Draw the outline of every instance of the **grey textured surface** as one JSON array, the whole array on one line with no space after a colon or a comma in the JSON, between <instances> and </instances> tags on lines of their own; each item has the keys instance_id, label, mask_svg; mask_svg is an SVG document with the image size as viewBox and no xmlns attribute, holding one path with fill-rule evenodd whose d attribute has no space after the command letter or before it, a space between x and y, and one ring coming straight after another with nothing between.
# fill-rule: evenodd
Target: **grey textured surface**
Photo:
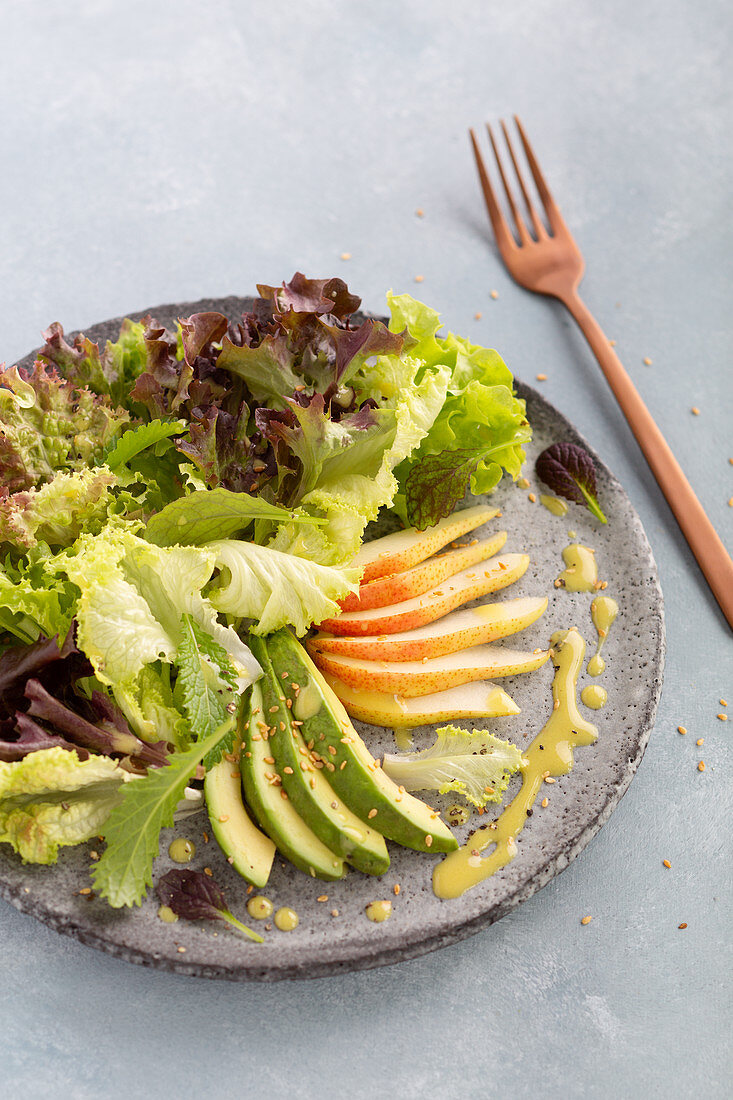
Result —
<instances>
[{"instance_id":1,"label":"grey textured surface","mask_svg":"<svg viewBox=\"0 0 733 1100\"><path fill-rule=\"evenodd\" d=\"M298 984L246 988L150 973L86 949L3 905L2 1084L11 1094L126 1098L194 1092L221 1098L251 1083L269 1096L369 1097L381 1093L580 1097L724 1097L730 1073L730 995L723 982L730 963L730 724L715 719L733 690L732 638L581 339L555 304L530 297L507 280L490 243L464 129L516 109L522 115L587 260L586 299L611 337L724 538L731 542L733 396L728 364L731 339L730 5L722 0L597 4L591 0L373 3L367 8L308 0L287 10L225 0L133 3L6 0L0 8L5 93L0 109L5 165L0 181L1 355L11 361L38 342L38 330L54 318L73 328L154 302L251 292L256 281L275 282L296 270L347 276L370 310L380 311L385 289L413 290L440 309L448 326L499 348L520 377L548 374L543 390L588 438L628 491L652 542L667 600L668 666L656 728L640 772L615 814L580 860L507 918L466 941L421 959L376 971Z\"/></svg>"},{"instance_id":2,"label":"grey textured surface","mask_svg":"<svg viewBox=\"0 0 733 1100\"><path fill-rule=\"evenodd\" d=\"M599 727L597 744L577 751L572 772L552 786L549 807L529 820L519 839L519 854L507 867L460 898L442 902L432 893L431 876L436 859L390 845L390 871L377 879L353 872L339 883L312 882L289 864L277 859L264 893L278 906L294 906L301 922L287 937L269 927L263 945L243 944L239 937L221 934L218 926L180 922L172 926L157 920L158 903L153 892L139 910L113 912L103 900L78 895L88 881L90 845L64 853L55 868L22 867L10 848L0 848L0 893L18 908L71 935L126 960L187 975L242 980L317 977L394 963L449 944L504 916L567 867L610 816L638 768L650 736L661 690L665 647L662 596L649 543L622 487L596 456L599 495L610 522L603 527L582 508L573 505L564 517L554 516L507 480L489 499L503 514L474 533L481 538L504 528L509 534L505 552L529 552L532 561L525 575L492 599L550 595L548 609L541 619L508 643L525 651L546 647L553 632L577 625L593 653L596 635L590 619L591 594L555 590L553 582L563 567L561 551L572 540L593 547L600 576L619 605L619 617L603 647L607 669L600 682L608 685L608 703L603 710L585 715ZM487 723L459 723L463 726L486 726L526 748L550 715L552 670L549 661L540 672L503 678L500 683L521 708L521 714ZM228 904L239 914L246 899L245 885L215 843L207 846L203 833L210 827L205 813L186 819L164 837L153 880L173 866L165 851L174 834L193 840L197 850L190 867L200 871L208 865L227 893ZM543 489L533 473L536 456L556 441L587 443L535 389L521 386L534 435L527 448L526 479L537 496ZM172 328L178 317L215 309L236 320L253 302L229 298L155 307L150 311L158 321ZM357 723L356 727L375 756L396 750L392 731ZM391 897L394 883L401 887L388 923L372 924L363 911L374 898ZM119 332L120 318L89 327L86 334L101 345ZM415 749L433 744L436 726L413 730ZM475 814L457 833L461 844L481 822ZM430 804L446 811L457 797L431 794ZM520 785L516 778L505 797L506 804ZM595 682L582 671L578 687ZM328 905L316 901L327 891ZM32 354L21 362L31 367Z\"/></svg>"}]
</instances>

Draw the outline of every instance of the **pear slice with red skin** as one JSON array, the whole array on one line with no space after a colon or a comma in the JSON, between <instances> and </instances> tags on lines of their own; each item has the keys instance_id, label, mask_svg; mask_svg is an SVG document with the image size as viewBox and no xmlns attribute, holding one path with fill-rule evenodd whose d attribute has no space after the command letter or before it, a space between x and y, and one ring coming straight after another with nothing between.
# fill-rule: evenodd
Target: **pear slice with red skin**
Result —
<instances>
[{"instance_id":1,"label":"pear slice with red skin","mask_svg":"<svg viewBox=\"0 0 733 1100\"><path fill-rule=\"evenodd\" d=\"M522 631L541 617L548 605L547 598L521 597L516 599L488 603L454 612L442 618L412 630L390 634L353 637L322 633L312 636L306 644L310 653L314 655L320 651L371 660L392 661L409 661L436 657L490 642Z\"/></svg>"},{"instance_id":2,"label":"pear slice with red skin","mask_svg":"<svg viewBox=\"0 0 733 1100\"><path fill-rule=\"evenodd\" d=\"M338 604L344 612L363 610L390 605L424 594L448 578L469 567L490 558L502 550L507 538L507 532L499 532L491 538L483 540L474 539L470 544L430 558L411 569L376 579L361 586L359 592L350 594Z\"/></svg>"},{"instance_id":3,"label":"pear slice with red skin","mask_svg":"<svg viewBox=\"0 0 733 1100\"><path fill-rule=\"evenodd\" d=\"M461 605L504 588L520 578L527 570L530 560L527 554L509 554L493 558L464 570L443 582L440 586L420 596L384 607L342 614L335 618L323 620L320 624L321 629L340 635L378 635L410 630L440 618Z\"/></svg>"},{"instance_id":4,"label":"pear slice with red skin","mask_svg":"<svg viewBox=\"0 0 733 1100\"><path fill-rule=\"evenodd\" d=\"M352 688L392 693L408 698L420 697L472 682L534 671L545 663L549 657L549 650L535 653L490 645L482 645L436 658L404 662L373 661L320 652L315 655L315 663L323 672L336 677Z\"/></svg>"},{"instance_id":5,"label":"pear slice with red skin","mask_svg":"<svg viewBox=\"0 0 733 1100\"><path fill-rule=\"evenodd\" d=\"M455 513L423 531L410 527L364 544L350 563L353 567L362 569L362 584L380 577L407 570L437 552L449 543L480 526L499 514L498 510L478 505Z\"/></svg>"},{"instance_id":6,"label":"pear slice with red skin","mask_svg":"<svg viewBox=\"0 0 733 1100\"><path fill-rule=\"evenodd\" d=\"M325 672L324 677L351 717L373 725L392 728L408 728L445 721L492 718L517 714L521 710L503 689L489 682L474 682L417 698L408 698L395 694L353 688Z\"/></svg>"}]
</instances>

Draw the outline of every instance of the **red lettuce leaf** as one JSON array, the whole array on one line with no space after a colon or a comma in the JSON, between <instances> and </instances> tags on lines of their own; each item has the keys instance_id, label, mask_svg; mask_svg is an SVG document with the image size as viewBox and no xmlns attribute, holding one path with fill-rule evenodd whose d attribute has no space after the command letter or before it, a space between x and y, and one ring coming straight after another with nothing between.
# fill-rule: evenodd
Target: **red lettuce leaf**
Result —
<instances>
[{"instance_id":1,"label":"red lettuce leaf","mask_svg":"<svg viewBox=\"0 0 733 1100\"><path fill-rule=\"evenodd\" d=\"M535 469L538 476L551 490L560 496L587 507L590 512L603 523L608 522L598 503L595 465L591 457L585 449L575 443L561 442L552 445L541 453L536 460Z\"/></svg>"}]
</instances>

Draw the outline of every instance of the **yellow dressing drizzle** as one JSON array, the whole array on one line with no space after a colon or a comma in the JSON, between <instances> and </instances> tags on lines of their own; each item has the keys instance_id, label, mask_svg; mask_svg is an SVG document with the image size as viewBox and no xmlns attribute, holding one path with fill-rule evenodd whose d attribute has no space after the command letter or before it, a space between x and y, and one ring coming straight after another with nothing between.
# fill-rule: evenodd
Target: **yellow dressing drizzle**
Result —
<instances>
[{"instance_id":1,"label":"yellow dressing drizzle","mask_svg":"<svg viewBox=\"0 0 733 1100\"><path fill-rule=\"evenodd\" d=\"M605 668L605 662L601 655L601 651L610 629L618 614L618 604L611 597L596 597L591 604L591 617L598 634L598 642L595 654L589 659L587 671L590 675L595 677L601 675Z\"/></svg>"},{"instance_id":2,"label":"yellow dressing drizzle","mask_svg":"<svg viewBox=\"0 0 733 1100\"><path fill-rule=\"evenodd\" d=\"M554 708L550 718L524 754L521 789L496 821L475 831L464 846L451 853L435 867L433 874L433 890L437 896L444 899L457 897L509 863L517 853L516 837L523 827L546 778L565 775L571 770L574 760L574 748L591 744L597 739L597 729L580 715L577 705L577 679L585 654L585 643L577 629L553 634L551 655L556 670L552 687ZM494 847L488 856L482 857L480 853L490 846Z\"/></svg>"},{"instance_id":3,"label":"yellow dressing drizzle","mask_svg":"<svg viewBox=\"0 0 733 1100\"><path fill-rule=\"evenodd\" d=\"M379 923L389 918L392 913L392 904L391 900L375 900L366 906L365 913L369 920Z\"/></svg>"},{"instance_id":4,"label":"yellow dressing drizzle","mask_svg":"<svg viewBox=\"0 0 733 1100\"><path fill-rule=\"evenodd\" d=\"M607 703L607 693L606 689L599 685L587 685L581 692L581 699L584 704L591 709L601 709Z\"/></svg>"},{"instance_id":5,"label":"yellow dressing drizzle","mask_svg":"<svg viewBox=\"0 0 733 1100\"><path fill-rule=\"evenodd\" d=\"M168 906L162 905L158 908L157 915L160 920L166 923L173 923L179 920L178 915Z\"/></svg>"},{"instance_id":6,"label":"yellow dressing drizzle","mask_svg":"<svg viewBox=\"0 0 733 1100\"><path fill-rule=\"evenodd\" d=\"M581 544L571 544L562 551L562 555L566 568L555 583L555 587L560 587L572 592L586 592L595 590L596 583L598 579L597 566L593 550Z\"/></svg>"},{"instance_id":7,"label":"yellow dressing drizzle","mask_svg":"<svg viewBox=\"0 0 733 1100\"><path fill-rule=\"evenodd\" d=\"M253 919L260 920L268 919L273 914L274 905L270 899L261 895L255 895L248 899L246 907L248 913Z\"/></svg>"},{"instance_id":8,"label":"yellow dressing drizzle","mask_svg":"<svg viewBox=\"0 0 733 1100\"><path fill-rule=\"evenodd\" d=\"M292 931L298 926L299 920L298 914L291 907L281 907L276 912L274 918L275 926L281 931Z\"/></svg>"},{"instance_id":9,"label":"yellow dressing drizzle","mask_svg":"<svg viewBox=\"0 0 733 1100\"><path fill-rule=\"evenodd\" d=\"M184 864L190 862L196 851L194 843L188 839L179 837L174 839L170 844L168 850L169 857L176 863Z\"/></svg>"},{"instance_id":10,"label":"yellow dressing drizzle","mask_svg":"<svg viewBox=\"0 0 733 1100\"><path fill-rule=\"evenodd\" d=\"M541 504L552 514L559 517L564 516L568 511L568 505L566 501L548 494L541 494L539 499Z\"/></svg>"},{"instance_id":11,"label":"yellow dressing drizzle","mask_svg":"<svg viewBox=\"0 0 733 1100\"><path fill-rule=\"evenodd\" d=\"M414 744L411 730L404 728L395 728L393 732L396 746L399 751L407 752L411 750Z\"/></svg>"}]
</instances>

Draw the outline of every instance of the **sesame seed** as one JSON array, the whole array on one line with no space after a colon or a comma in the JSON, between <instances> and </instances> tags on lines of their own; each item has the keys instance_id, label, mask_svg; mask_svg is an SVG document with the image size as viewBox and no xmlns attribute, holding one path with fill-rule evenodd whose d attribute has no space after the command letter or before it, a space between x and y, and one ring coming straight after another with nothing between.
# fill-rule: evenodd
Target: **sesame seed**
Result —
<instances>
[{"instance_id":1,"label":"sesame seed","mask_svg":"<svg viewBox=\"0 0 733 1100\"><path fill-rule=\"evenodd\" d=\"M416 275L413 280L417 283L422 283L424 280L424 276L422 275Z\"/></svg>"},{"instance_id":2,"label":"sesame seed","mask_svg":"<svg viewBox=\"0 0 733 1100\"><path fill-rule=\"evenodd\" d=\"M270 756L268 756L264 758L264 762L270 765L274 765L275 761L274 757Z\"/></svg>"},{"instance_id":3,"label":"sesame seed","mask_svg":"<svg viewBox=\"0 0 733 1100\"><path fill-rule=\"evenodd\" d=\"M677 728L678 732L683 735L687 733L687 728L681 725L680 724Z\"/></svg>"},{"instance_id":4,"label":"sesame seed","mask_svg":"<svg viewBox=\"0 0 733 1100\"><path fill-rule=\"evenodd\" d=\"M352 258L352 254L348 252L342 252L340 255L340 259L343 261L347 261L351 259Z\"/></svg>"},{"instance_id":5,"label":"sesame seed","mask_svg":"<svg viewBox=\"0 0 733 1100\"><path fill-rule=\"evenodd\" d=\"M219 816L218 819L220 823L226 823L229 819L229 815L224 814Z\"/></svg>"},{"instance_id":6,"label":"sesame seed","mask_svg":"<svg viewBox=\"0 0 733 1100\"><path fill-rule=\"evenodd\" d=\"M530 492L528 495L528 500L533 503L536 502L536 498L535 494Z\"/></svg>"},{"instance_id":7,"label":"sesame seed","mask_svg":"<svg viewBox=\"0 0 733 1100\"><path fill-rule=\"evenodd\" d=\"M279 710L279 706L278 705L274 705L270 707L268 712L271 713L275 713Z\"/></svg>"},{"instance_id":8,"label":"sesame seed","mask_svg":"<svg viewBox=\"0 0 733 1100\"><path fill-rule=\"evenodd\" d=\"M727 707L728 705L727 701L724 699L722 697L719 701L720 705L723 706Z\"/></svg>"},{"instance_id":9,"label":"sesame seed","mask_svg":"<svg viewBox=\"0 0 733 1100\"><path fill-rule=\"evenodd\" d=\"M545 783L552 784L556 783L556 779L550 776L549 775L546 779L545 777Z\"/></svg>"},{"instance_id":10,"label":"sesame seed","mask_svg":"<svg viewBox=\"0 0 733 1100\"><path fill-rule=\"evenodd\" d=\"M541 808L546 808L548 805L549 801L547 797L544 797L541 803Z\"/></svg>"},{"instance_id":11,"label":"sesame seed","mask_svg":"<svg viewBox=\"0 0 733 1100\"><path fill-rule=\"evenodd\" d=\"M177 952L182 954L186 953L186 949L184 946L180 946L177 948Z\"/></svg>"},{"instance_id":12,"label":"sesame seed","mask_svg":"<svg viewBox=\"0 0 733 1100\"><path fill-rule=\"evenodd\" d=\"M643 360L644 365L648 366L652 365L652 359L646 356Z\"/></svg>"},{"instance_id":13,"label":"sesame seed","mask_svg":"<svg viewBox=\"0 0 733 1100\"><path fill-rule=\"evenodd\" d=\"M696 407L693 406L691 409L691 413L694 415L700 415L700 409Z\"/></svg>"},{"instance_id":14,"label":"sesame seed","mask_svg":"<svg viewBox=\"0 0 733 1100\"><path fill-rule=\"evenodd\" d=\"M324 903L328 901L328 895L324 894L318 896L316 900L320 903Z\"/></svg>"},{"instance_id":15,"label":"sesame seed","mask_svg":"<svg viewBox=\"0 0 733 1100\"><path fill-rule=\"evenodd\" d=\"M590 923L593 919L591 915L587 915L582 918L580 922L582 925L586 925Z\"/></svg>"},{"instance_id":16,"label":"sesame seed","mask_svg":"<svg viewBox=\"0 0 733 1100\"><path fill-rule=\"evenodd\" d=\"M478 321L482 319L482 313L477 311L474 315L474 319Z\"/></svg>"},{"instance_id":17,"label":"sesame seed","mask_svg":"<svg viewBox=\"0 0 733 1100\"><path fill-rule=\"evenodd\" d=\"M664 867L669 869L670 867L671 869L671 863L669 860L665 859L662 861Z\"/></svg>"},{"instance_id":18,"label":"sesame seed","mask_svg":"<svg viewBox=\"0 0 733 1100\"><path fill-rule=\"evenodd\" d=\"M209 867L204 867L204 872L208 877L212 877L213 875L212 869Z\"/></svg>"},{"instance_id":19,"label":"sesame seed","mask_svg":"<svg viewBox=\"0 0 733 1100\"><path fill-rule=\"evenodd\" d=\"M530 484L529 480L525 477L523 477L518 480L518 486L523 489L529 488Z\"/></svg>"},{"instance_id":20,"label":"sesame seed","mask_svg":"<svg viewBox=\"0 0 733 1100\"><path fill-rule=\"evenodd\" d=\"M704 761L700 760L697 766L697 767L700 772L704 771L706 766L705 765Z\"/></svg>"},{"instance_id":21,"label":"sesame seed","mask_svg":"<svg viewBox=\"0 0 733 1100\"><path fill-rule=\"evenodd\" d=\"M87 895L91 894L91 888L87 887L81 889L77 892L81 895Z\"/></svg>"},{"instance_id":22,"label":"sesame seed","mask_svg":"<svg viewBox=\"0 0 733 1100\"><path fill-rule=\"evenodd\" d=\"M400 884L395 883L393 887L393 892L395 895L399 895L401 889Z\"/></svg>"},{"instance_id":23,"label":"sesame seed","mask_svg":"<svg viewBox=\"0 0 733 1100\"><path fill-rule=\"evenodd\" d=\"M333 908L335 909L332 909L330 915L333 917L338 917L339 915L339 911L337 908Z\"/></svg>"},{"instance_id":24,"label":"sesame seed","mask_svg":"<svg viewBox=\"0 0 733 1100\"><path fill-rule=\"evenodd\" d=\"M284 800L288 800L288 796L287 792L283 789L281 789L280 792L281 798Z\"/></svg>"},{"instance_id":25,"label":"sesame seed","mask_svg":"<svg viewBox=\"0 0 733 1100\"><path fill-rule=\"evenodd\" d=\"M688 926L686 922L684 922L678 925L678 929L682 930L687 928Z\"/></svg>"},{"instance_id":26,"label":"sesame seed","mask_svg":"<svg viewBox=\"0 0 733 1100\"><path fill-rule=\"evenodd\" d=\"M547 380L547 375L543 373L538 373L536 376L536 380L539 381L543 381Z\"/></svg>"},{"instance_id":27,"label":"sesame seed","mask_svg":"<svg viewBox=\"0 0 733 1100\"><path fill-rule=\"evenodd\" d=\"M425 836L425 843L428 848L430 848L431 847L433 843L433 839L432 835L429 834Z\"/></svg>"},{"instance_id":28,"label":"sesame seed","mask_svg":"<svg viewBox=\"0 0 733 1100\"><path fill-rule=\"evenodd\" d=\"M346 767L348 760L343 760L339 767L339 770L344 770L345 766Z\"/></svg>"},{"instance_id":29,"label":"sesame seed","mask_svg":"<svg viewBox=\"0 0 733 1100\"><path fill-rule=\"evenodd\" d=\"M724 713L720 712L722 713L718 713L717 718L722 721L727 721L728 719L728 715Z\"/></svg>"},{"instance_id":30,"label":"sesame seed","mask_svg":"<svg viewBox=\"0 0 733 1100\"><path fill-rule=\"evenodd\" d=\"M696 745L700 746L704 744L704 738L700 738L696 740Z\"/></svg>"},{"instance_id":31,"label":"sesame seed","mask_svg":"<svg viewBox=\"0 0 733 1100\"><path fill-rule=\"evenodd\" d=\"M291 766L286 766L282 769L285 774L289 774L291 775L293 774L293 770Z\"/></svg>"},{"instance_id":32,"label":"sesame seed","mask_svg":"<svg viewBox=\"0 0 733 1100\"><path fill-rule=\"evenodd\" d=\"M609 344L611 347L615 347L616 345L616 340L612 339L609 340Z\"/></svg>"},{"instance_id":33,"label":"sesame seed","mask_svg":"<svg viewBox=\"0 0 733 1100\"><path fill-rule=\"evenodd\" d=\"M96 850L92 850L90 853L90 857L93 861L97 861L100 857L98 852Z\"/></svg>"},{"instance_id":34,"label":"sesame seed","mask_svg":"<svg viewBox=\"0 0 733 1100\"><path fill-rule=\"evenodd\" d=\"M498 291L494 290L493 289L490 293L490 297L494 300L498 299Z\"/></svg>"},{"instance_id":35,"label":"sesame seed","mask_svg":"<svg viewBox=\"0 0 733 1100\"><path fill-rule=\"evenodd\" d=\"M205 831L204 830L203 835L204 843L208 844L210 839L209 834Z\"/></svg>"},{"instance_id":36,"label":"sesame seed","mask_svg":"<svg viewBox=\"0 0 733 1100\"><path fill-rule=\"evenodd\" d=\"M424 217L424 210L421 208L417 208L415 212L416 216L421 218Z\"/></svg>"},{"instance_id":37,"label":"sesame seed","mask_svg":"<svg viewBox=\"0 0 733 1100\"><path fill-rule=\"evenodd\" d=\"M247 894L251 894L254 888L255 887L251 884L247 886L246 892Z\"/></svg>"}]
</instances>

